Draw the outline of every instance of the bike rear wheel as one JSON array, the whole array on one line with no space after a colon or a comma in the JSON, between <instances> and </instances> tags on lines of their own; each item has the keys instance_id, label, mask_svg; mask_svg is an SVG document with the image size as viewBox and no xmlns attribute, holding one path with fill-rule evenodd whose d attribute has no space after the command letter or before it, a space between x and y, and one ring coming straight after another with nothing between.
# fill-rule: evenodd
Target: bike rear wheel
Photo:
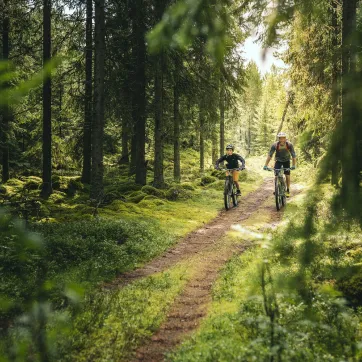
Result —
<instances>
[{"instance_id":1,"label":"bike rear wheel","mask_svg":"<svg viewBox=\"0 0 362 362\"><path fill-rule=\"evenodd\" d=\"M232 200L234 208L235 207L238 205L238 201L236 193L237 192L236 189L235 185L233 185L232 196Z\"/></svg>"}]
</instances>

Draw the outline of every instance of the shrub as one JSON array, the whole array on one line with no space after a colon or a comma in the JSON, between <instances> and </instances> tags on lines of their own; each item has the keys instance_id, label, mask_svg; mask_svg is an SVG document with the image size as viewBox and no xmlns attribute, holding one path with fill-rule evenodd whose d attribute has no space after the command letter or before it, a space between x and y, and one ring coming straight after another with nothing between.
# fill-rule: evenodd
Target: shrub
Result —
<instances>
[{"instance_id":1,"label":"shrub","mask_svg":"<svg viewBox=\"0 0 362 362\"><path fill-rule=\"evenodd\" d=\"M69 180L66 192L68 196L74 196L78 190L83 190L83 185L79 179L77 178L78 179L71 178Z\"/></svg>"},{"instance_id":2,"label":"shrub","mask_svg":"<svg viewBox=\"0 0 362 362\"><path fill-rule=\"evenodd\" d=\"M180 186L174 186L172 187L166 191L166 198L171 201L175 201L179 199L187 199L192 197L192 195L190 191L184 189Z\"/></svg>"},{"instance_id":3,"label":"shrub","mask_svg":"<svg viewBox=\"0 0 362 362\"><path fill-rule=\"evenodd\" d=\"M216 177L207 175L201 178L201 185L204 186L212 183L216 181L217 180Z\"/></svg>"},{"instance_id":4,"label":"shrub","mask_svg":"<svg viewBox=\"0 0 362 362\"><path fill-rule=\"evenodd\" d=\"M351 305L355 307L362 307L362 268L358 266L358 270L353 270L353 275L350 275L337 281L336 285L338 290L342 292L344 296Z\"/></svg>"},{"instance_id":5,"label":"shrub","mask_svg":"<svg viewBox=\"0 0 362 362\"><path fill-rule=\"evenodd\" d=\"M161 198L165 197L165 195L164 191L158 189L154 187L149 185L146 185L142 187L141 191L149 195L152 195Z\"/></svg>"},{"instance_id":6,"label":"shrub","mask_svg":"<svg viewBox=\"0 0 362 362\"><path fill-rule=\"evenodd\" d=\"M0 194L5 195L7 192L7 190L5 186L1 185L0 186Z\"/></svg>"},{"instance_id":7,"label":"shrub","mask_svg":"<svg viewBox=\"0 0 362 362\"><path fill-rule=\"evenodd\" d=\"M36 190L40 189L41 183L42 182L38 182L34 180L30 180L25 183L24 188L28 190Z\"/></svg>"},{"instance_id":8,"label":"shrub","mask_svg":"<svg viewBox=\"0 0 362 362\"><path fill-rule=\"evenodd\" d=\"M52 178L52 184L53 190L60 190L61 186L61 181L60 176L57 175L53 175Z\"/></svg>"}]
</instances>

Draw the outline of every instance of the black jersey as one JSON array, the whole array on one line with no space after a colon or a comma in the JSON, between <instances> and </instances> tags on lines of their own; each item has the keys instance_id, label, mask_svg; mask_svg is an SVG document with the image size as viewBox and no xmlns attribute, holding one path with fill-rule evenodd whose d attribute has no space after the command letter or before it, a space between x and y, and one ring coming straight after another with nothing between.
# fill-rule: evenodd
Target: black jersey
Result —
<instances>
[{"instance_id":1,"label":"black jersey","mask_svg":"<svg viewBox=\"0 0 362 362\"><path fill-rule=\"evenodd\" d=\"M226 161L227 163L227 169L234 169L239 168L239 166L238 162L239 160L242 164L243 169L245 166L245 162L244 158L237 154L233 153L232 155L225 155L216 161L216 165L214 166L218 167L219 163Z\"/></svg>"}]
</instances>

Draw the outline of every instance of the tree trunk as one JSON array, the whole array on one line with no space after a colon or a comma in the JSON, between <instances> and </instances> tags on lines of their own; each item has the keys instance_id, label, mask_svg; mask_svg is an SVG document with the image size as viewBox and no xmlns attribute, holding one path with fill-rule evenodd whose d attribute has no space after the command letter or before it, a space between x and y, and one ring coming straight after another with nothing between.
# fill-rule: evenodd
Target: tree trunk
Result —
<instances>
[{"instance_id":1,"label":"tree trunk","mask_svg":"<svg viewBox=\"0 0 362 362\"><path fill-rule=\"evenodd\" d=\"M180 98L180 90L179 92L180 86L180 74L181 63L179 58L179 54L176 54L175 59L174 83L174 115L174 180L179 183L181 180L180 154Z\"/></svg>"},{"instance_id":2,"label":"tree trunk","mask_svg":"<svg viewBox=\"0 0 362 362\"><path fill-rule=\"evenodd\" d=\"M163 134L164 132L163 101L163 86L164 60L165 53L162 50L159 54L155 56L155 124L154 135L155 143L154 176L154 186L161 189L164 185L164 175L163 158L164 160L163 149L164 138ZM164 12L165 6L165 0L156 0L155 6L156 18L156 22L160 21Z\"/></svg>"},{"instance_id":3,"label":"tree trunk","mask_svg":"<svg viewBox=\"0 0 362 362\"><path fill-rule=\"evenodd\" d=\"M200 131L199 135L200 139L200 173L203 174L204 172L204 144L205 124L204 105L204 98L203 100L204 95L200 95L199 112L199 125Z\"/></svg>"},{"instance_id":4,"label":"tree trunk","mask_svg":"<svg viewBox=\"0 0 362 362\"><path fill-rule=\"evenodd\" d=\"M220 157L218 153L219 153L218 150L219 147L218 142L218 136L216 126L216 122L212 127L212 163L214 166L218 158Z\"/></svg>"},{"instance_id":5,"label":"tree trunk","mask_svg":"<svg viewBox=\"0 0 362 362\"><path fill-rule=\"evenodd\" d=\"M48 197L52 192L52 184L51 180L52 172L52 139L51 106L51 75L50 75L43 79L43 144L42 148L43 154L43 183L41 193L41 197ZM51 0L44 0L43 3L43 66L45 67L51 58Z\"/></svg>"},{"instance_id":6,"label":"tree trunk","mask_svg":"<svg viewBox=\"0 0 362 362\"><path fill-rule=\"evenodd\" d=\"M358 199L359 183L359 172L360 170L358 156L358 150L359 124L361 121L357 96L358 88L359 84L357 84L356 77L355 57L356 51L352 38L356 29L356 10L357 0L343 0L342 21L342 132L341 136L342 160L342 195L345 202L350 205L354 205Z\"/></svg>"},{"instance_id":7,"label":"tree trunk","mask_svg":"<svg viewBox=\"0 0 362 362\"><path fill-rule=\"evenodd\" d=\"M132 88L132 115L134 126L134 138L133 147L135 159L136 184L146 185L146 177L147 173L145 157L145 143L146 121L146 77L145 73L146 61L146 55L145 36L146 32L145 19L145 7L144 0L134 0L132 3L132 21L133 44L132 55L134 67L133 71Z\"/></svg>"},{"instance_id":8,"label":"tree trunk","mask_svg":"<svg viewBox=\"0 0 362 362\"><path fill-rule=\"evenodd\" d=\"M103 176L104 172L103 157L104 120L104 79L105 75L104 71L105 61L105 0L95 0L95 88L94 92L95 106L95 110L94 121L92 129L92 138L93 142L92 147L92 164L91 187L91 196L93 199L97 199L101 198L103 191Z\"/></svg>"},{"instance_id":9,"label":"tree trunk","mask_svg":"<svg viewBox=\"0 0 362 362\"><path fill-rule=\"evenodd\" d=\"M291 93L287 95L289 96L288 97L283 113L282 118L277 131L276 137L276 141L278 141L278 137L277 135L282 131L285 120L285 119L289 105L292 104L293 99L293 95Z\"/></svg>"},{"instance_id":10,"label":"tree trunk","mask_svg":"<svg viewBox=\"0 0 362 362\"><path fill-rule=\"evenodd\" d=\"M90 184L91 180L92 147L92 123L93 113L92 104L93 96L92 92L93 86L92 78L93 56L93 0L87 0L86 7L86 38L85 61L86 59L85 68L85 103L84 114L83 137L83 158L82 181L84 183Z\"/></svg>"},{"instance_id":11,"label":"tree trunk","mask_svg":"<svg viewBox=\"0 0 362 362\"><path fill-rule=\"evenodd\" d=\"M124 116L122 118L122 136L121 134L122 140L122 152L120 162L122 164L128 164L129 162L129 151L128 147L129 139L129 128L128 130L129 124L129 120L127 116L126 117L126 112L124 112ZM128 105L127 103L126 108Z\"/></svg>"},{"instance_id":12,"label":"tree trunk","mask_svg":"<svg viewBox=\"0 0 362 362\"><path fill-rule=\"evenodd\" d=\"M338 24L338 0L332 0L331 13L331 41L333 57L332 72L332 84L333 88L332 95L332 99L336 125L340 124L340 112L339 108L340 94L340 81L339 70L340 54L338 44L339 27ZM331 163L331 185L338 186L340 170L340 156L333 151ZM337 147L338 151L339 152L341 148Z\"/></svg>"},{"instance_id":13,"label":"tree trunk","mask_svg":"<svg viewBox=\"0 0 362 362\"><path fill-rule=\"evenodd\" d=\"M11 115L10 111L10 107L8 102L4 105L2 111L1 137L2 163L2 182L8 181L9 177L9 128ZM9 43L10 21L8 5L8 0L4 0L3 7L3 19L2 34L3 58L6 63L9 59Z\"/></svg>"},{"instance_id":14,"label":"tree trunk","mask_svg":"<svg viewBox=\"0 0 362 362\"><path fill-rule=\"evenodd\" d=\"M220 113L220 156L225 154L225 91L223 86L221 87L220 96L220 101L219 105Z\"/></svg>"}]
</instances>

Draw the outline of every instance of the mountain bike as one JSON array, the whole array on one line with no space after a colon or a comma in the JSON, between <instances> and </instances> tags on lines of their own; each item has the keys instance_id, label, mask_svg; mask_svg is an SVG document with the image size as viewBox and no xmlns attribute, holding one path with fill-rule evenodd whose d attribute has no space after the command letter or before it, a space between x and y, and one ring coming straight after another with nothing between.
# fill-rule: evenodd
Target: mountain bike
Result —
<instances>
[{"instance_id":1,"label":"mountain bike","mask_svg":"<svg viewBox=\"0 0 362 362\"><path fill-rule=\"evenodd\" d=\"M239 168L234 168L236 169L219 169L222 171L226 171L227 173L225 181L224 192L224 201L225 209L228 210L230 209L232 204L235 208L238 204L237 193L237 189L235 184L233 180L233 172L243 170Z\"/></svg>"},{"instance_id":2,"label":"mountain bike","mask_svg":"<svg viewBox=\"0 0 362 362\"><path fill-rule=\"evenodd\" d=\"M274 191L276 206L277 211L279 211L282 207L286 206L286 194L285 196L286 188L286 184L284 175L284 171L288 171L292 169L288 168L283 168L279 169L271 168L267 168L268 171L275 171L275 191Z\"/></svg>"}]
</instances>

